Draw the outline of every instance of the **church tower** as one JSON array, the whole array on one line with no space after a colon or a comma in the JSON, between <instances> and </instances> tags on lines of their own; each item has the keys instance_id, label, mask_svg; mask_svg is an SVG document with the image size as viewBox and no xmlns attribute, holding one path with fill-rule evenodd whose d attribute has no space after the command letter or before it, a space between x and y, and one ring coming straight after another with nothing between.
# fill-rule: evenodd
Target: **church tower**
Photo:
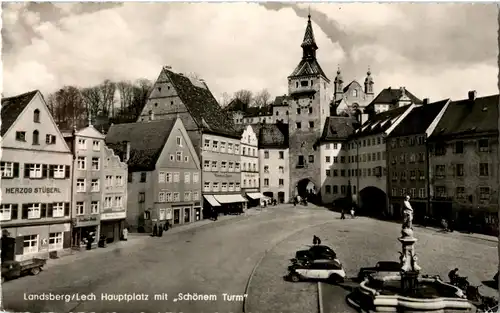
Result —
<instances>
[{"instance_id":1,"label":"church tower","mask_svg":"<svg viewBox=\"0 0 500 313\"><path fill-rule=\"evenodd\" d=\"M334 82L334 101L337 101L342 99L343 95L343 87L344 89L343 83L343 79L341 73L340 67L339 66Z\"/></svg>"},{"instance_id":2,"label":"church tower","mask_svg":"<svg viewBox=\"0 0 500 313\"><path fill-rule=\"evenodd\" d=\"M328 94L330 81L327 77L316 59L316 52L318 47L315 41L310 15L309 14L303 41L301 45L303 52L301 60L288 79L289 105L290 109L289 120L289 139L290 191L291 195L303 194L305 189L319 191L321 188L319 179L321 172L321 162L318 142L322 134L325 122L330 112L330 100ZM307 186L309 182L313 182L315 189L311 185Z\"/></svg>"},{"instance_id":3,"label":"church tower","mask_svg":"<svg viewBox=\"0 0 500 313\"><path fill-rule=\"evenodd\" d=\"M373 87L373 83L374 85L373 79L371 75L371 71L368 67L367 76L364 83L365 89L364 91L367 96L371 96L372 100L374 95Z\"/></svg>"}]
</instances>

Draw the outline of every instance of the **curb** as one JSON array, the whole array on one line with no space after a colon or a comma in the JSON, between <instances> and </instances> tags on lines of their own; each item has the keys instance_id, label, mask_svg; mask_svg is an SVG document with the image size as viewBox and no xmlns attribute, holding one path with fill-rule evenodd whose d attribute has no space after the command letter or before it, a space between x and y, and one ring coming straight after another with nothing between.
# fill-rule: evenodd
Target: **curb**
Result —
<instances>
[{"instance_id":1,"label":"curb","mask_svg":"<svg viewBox=\"0 0 500 313\"><path fill-rule=\"evenodd\" d=\"M322 296L322 283L320 282L317 283L318 289L318 303L319 313L324 313L323 301Z\"/></svg>"},{"instance_id":2,"label":"curb","mask_svg":"<svg viewBox=\"0 0 500 313\"><path fill-rule=\"evenodd\" d=\"M247 297L244 298L242 312L244 313L248 313L247 302L246 300L248 297L248 290L250 286L256 270L267 255L267 254L279 245L290 237L305 230L313 227L322 226L333 222L331 221L327 221L329 222L325 222L308 226L308 227L298 230L294 232L277 242L271 247L270 248L265 250L262 256L257 262L252 270L246 285L245 288L244 292L247 296Z\"/></svg>"}]
</instances>

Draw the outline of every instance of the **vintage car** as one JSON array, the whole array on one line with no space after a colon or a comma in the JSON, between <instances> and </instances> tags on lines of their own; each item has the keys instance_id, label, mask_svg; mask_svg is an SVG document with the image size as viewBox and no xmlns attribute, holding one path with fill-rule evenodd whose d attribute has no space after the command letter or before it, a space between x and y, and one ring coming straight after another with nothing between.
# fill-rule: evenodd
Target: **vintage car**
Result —
<instances>
[{"instance_id":1,"label":"vintage car","mask_svg":"<svg viewBox=\"0 0 500 313\"><path fill-rule=\"evenodd\" d=\"M367 267L361 268L358 274L358 280L362 281L363 280L370 274L383 272L392 273L400 272L401 268L401 264L399 262L391 261L380 261L373 267Z\"/></svg>"},{"instance_id":2,"label":"vintage car","mask_svg":"<svg viewBox=\"0 0 500 313\"><path fill-rule=\"evenodd\" d=\"M314 245L309 248L310 249L304 250L300 250L296 252L295 257L298 260L310 260L327 259L332 260L337 258L337 256L333 249L327 246L323 245Z\"/></svg>"},{"instance_id":3,"label":"vintage car","mask_svg":"<svg viewBox=\"0 0 500 313\"><path fill-rule=\"evenodd\" d=\"M28 274L34 275L38 275L46 263L46 259L39 259L35 258L31 259L22 261L6 261L2 262L1 266L2 284L6 280L14 279L15 278Z\"/></svg>"},{"instance_id":4,"label":"vintage car","mask_svg":"<svg viewBox=\"0 0 500 313\"><path fill-rule=\"evenodd\" d=\"M339 283L344 281L346 274L340 261L336 259L334 260L326 260L314 260L310 262L304 263L294 263L288 267L288 274L286 278L294 282L298 282L302 280L326 280L333 283Z\"/></svg>"}]
</instances>

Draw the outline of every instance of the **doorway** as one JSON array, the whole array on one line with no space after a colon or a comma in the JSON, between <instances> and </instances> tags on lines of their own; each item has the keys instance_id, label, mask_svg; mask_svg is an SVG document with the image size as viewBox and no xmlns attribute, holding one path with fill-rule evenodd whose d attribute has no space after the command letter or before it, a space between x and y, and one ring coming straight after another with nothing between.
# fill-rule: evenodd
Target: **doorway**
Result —
<instances>
[{"instance_id":1,"label":"doorway","mask_svg":"<svg viewBox=\"0 0 500 313\"><path fill-rule=\"evenodd\" d=\"M176 225L180 223L180 209L174 209L173 224Z\"/></svg>"}]
</instances>

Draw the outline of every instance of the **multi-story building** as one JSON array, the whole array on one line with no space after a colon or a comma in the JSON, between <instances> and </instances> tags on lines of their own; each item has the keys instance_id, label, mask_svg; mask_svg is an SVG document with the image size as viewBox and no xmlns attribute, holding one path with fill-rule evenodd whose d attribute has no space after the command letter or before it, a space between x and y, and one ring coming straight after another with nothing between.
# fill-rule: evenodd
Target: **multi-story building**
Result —
<instances>
[{"instance_id":1,"label":"multi-story building","mask_svg":"<svg viewBox=\"0 0 500 313\"><path fill-rule=\"evenodd\" d=\"M277 96L274 101L272 105L272 114L273 118L272 121L274 123L282 122L280 123L288 124L289 122L289 112L288 101L289 99L287 95L282 95L284 96Z\"/></svg>"},{"instance_id":2,"label":"multi-story building","mask_svg":"<svg viewBox=\"0 0 500 313\"><path fill-rule=\"evenodd\" d=\"M499 175L498 171L499 153L497 121L499 96L476 97L476 91L470 91L467 99L456 101L450 103L429 139L430 173L430 214L437 218L453 219L457 227L465 227L471 222L476 231L481 231L493 233L498 232L498 213Z\"/></svg>"},{"instance_id":3,"label":"multi-story building","mask_svg":"<svg viewBox=\"0 0 500 313\"><path fill-rule=\"evenodd\" d=\"M132 230L142 232L150 232L155 225L162 227L167 220L172 226L193 222L202 219L201 200L201 178L199 158L181 119L180 118L172 120L165 119L134 123L112 125L106 136L106 143L121 156L122 160L127 160L128 168L127 221Z\"/></svg>"},{"instance_id":4,"label":"multi-story building","mask_svg":"<svg viewBox=\"0 0 500 313\"><path fill-rule=\"evenodd\" d=\"M203 191L207 196L209 203L202 203L208 207L214 206L224 210L230 206L241 207L246 200L241 196L240 149L241 134L235 128L234 122L220 106L204 81L199 79L189 78L180 73L174 73L170 67L164 67L154 85L149 98L139 117L137 122L159 119L174 119L178 116L182 121L201 162L203 168L201 180L203 184ZM220 202L214 199L214 194L224 205L220 207ZM207 161L210 166L205 168Z\"/></svg>"},{"instance_id":5,"label":"multi-story building","mask_svg":"<svg viewBox=\"0 0 500 313\"><path fill-rule=\"evenodd\" d=\"M71 239L71 217L70 213L72 188L71 179L72 154L50 113L41 93L37 90L20 95L2 99L1 147L2 151L0 167L2 179L2 192L0 212L1 228L9 233L9 240L14 244L8 252L2 251L2 255L9 259L21 260L37 257L46 257L51 253L56 253L70 247Z\"/></svg>"},{"instance_id":6,"label":"multi-story building","mask_svg":"<svg viewBox=\"0 0 500 313\"><path fill-rule=\"evenodd\" d=\"M348 188L352 188L352 196L356 194L355 186L350 186L350 176L348 176L347 157L347 151L346 147L348 142L349 137L353 134L355 121L350 117L345 117L333 116L328 118L321 138L320 151L320 159L317 161L322 163L321 180L321 199L323 204L330 204L337 199L346 197Z\"/></svg>"},{"instance_id":7,"label":"multi-story building","mask_svg":"<svg viewBox=\"0 0 500 313\"><path fill-rule=\"evenodd\" d=\"M360 83L354 80L344 87L344 83L340 68L339 67L334 82L334 98L332 102L332 108L331 115L344 116L351 116L356 118L362 125L366 120L360 119L362 113L364 113L366 107L371 103L374 98L374 90L373 88L374 82L369 69L364 82L364 89Z\"/></svg>"},{"instance_id":8,"label":"multi-story building","mask_svg":"<svg viewBox=\"0 0 500 313\"><path fill-rule=\"evenodd\" d=\"M259 158L257 134L255 130L258 130L258 127L248 125L243 128L241 140L241 162L240 166L241 170L241 188L242 194L250 198L248 205L258 205L259 199L263 197L260 191Z\"/></svg>"},{"instance_id":9,"label":"multi-story building","mask_svg":"<svg viewBox=\"0 0 500 313\"><path fill-rule=\"evenodd\" d=\"M277 124L266 124L261 126L258 139L259 149L260 177L261 191L263 195L276 200L280 203L285 203L289 202L291 197L290 190L289 150L288 145L288 125L279 123Z\"/></svg>"},{"instance_id":10,"label":"multi-story building","mask_svg":"<svg viewBox=\"0 0 500 313\"><path fill-rule=\"evenodd\" d=\"M394 217L400 217L402 204L406 195L410 195L410 201L414 210L414 216L416 221L421 221L427 215L428 209L428 162L426 144L428 135L432 133L445 111L450 101L449 99L431 103L429 103L428 99L424 99L423 105L414 108L394 129L388 136L386 144L387 154L387 179L389 199L389 210L388 215Z\"/></svg>"}]
</instances>

